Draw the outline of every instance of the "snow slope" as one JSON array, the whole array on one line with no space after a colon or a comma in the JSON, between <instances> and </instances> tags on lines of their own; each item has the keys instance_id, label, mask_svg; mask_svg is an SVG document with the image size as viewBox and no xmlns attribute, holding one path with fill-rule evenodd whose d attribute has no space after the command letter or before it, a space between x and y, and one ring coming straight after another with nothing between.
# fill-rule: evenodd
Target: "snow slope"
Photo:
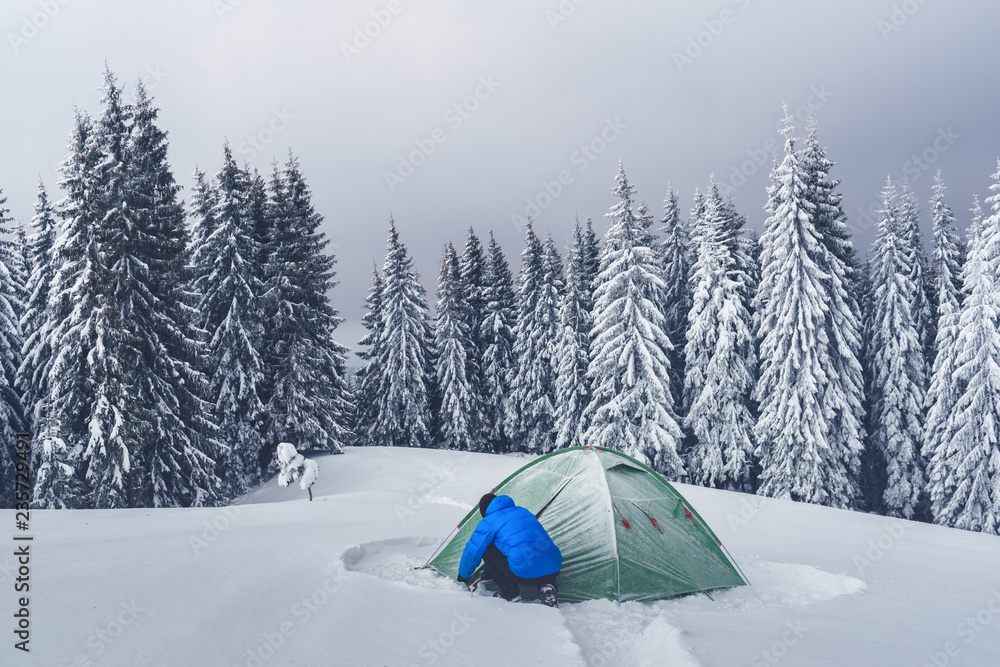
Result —
<instances>
[{"instance_id":1,"label":"snow slope","mask_svg":"<svg viewBox=\"0 0 1000 667\"><path fill-rule=\"evenodd\" d=\"M1000 664L1000 538L808 505L687 486L679 487L720 536L754 585L715 594L648 604L595 601L552 609L536 604L512 604L466 591L427 570L415 570L480 496L529 459L431 450L370 448L317 458L321 470L312 504L298 487L279 488L275 480L243 497L239 508L33 512L31 526L31 653L13 649L14 556L0 557L0 614L7 619L0 665L189 665L193 666L324 665L995 665ZM13 533L14 513L6 510L0 516Z\"/></svg>"}]
</instances>

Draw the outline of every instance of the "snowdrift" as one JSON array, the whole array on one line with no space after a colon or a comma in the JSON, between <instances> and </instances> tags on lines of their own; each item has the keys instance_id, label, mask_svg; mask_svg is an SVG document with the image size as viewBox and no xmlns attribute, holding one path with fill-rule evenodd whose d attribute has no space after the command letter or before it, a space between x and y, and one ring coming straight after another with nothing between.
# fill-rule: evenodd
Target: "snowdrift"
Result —
<instances>
[{"instance_id":1,"label":"snowdrift","mask_svg":"<svg viewBox=\"0 0 1000 667\"><path fill-rule=\"evenodd\" d=\"M10 634L0 663L15 665L206 665L227 667L277 665L755 665L1000 665L1000 538L875 516L677 484L729 549L753 585L713 593L651 603L598 600L550 608L537 604L510 604L490 597L472 596L455 583L428 570L417 570L484 492L529 461L528 457L482 455L445 451L372 448L317 458L323 474L314 487L315 503L298 488L280 488L274 479L228 508L57 512L32 512L31 653L16 651ZM12 581L18 576L12 548L0 560L0 610L10 623L16 604ZM3 520L13 527L13 511L3 511Z\"/></svg>"}]
</instances>

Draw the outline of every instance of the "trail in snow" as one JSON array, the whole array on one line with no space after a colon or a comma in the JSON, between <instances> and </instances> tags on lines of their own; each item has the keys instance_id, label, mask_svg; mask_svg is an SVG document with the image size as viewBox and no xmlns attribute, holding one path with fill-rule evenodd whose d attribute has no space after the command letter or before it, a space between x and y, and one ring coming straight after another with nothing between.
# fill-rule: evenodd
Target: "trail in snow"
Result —
<instances>
[{"instance_id":1,"label":"trail in snow","mask_svg":"<svg viewBox=\"0 0 1000 667\"><path fill-rule=\"evenodd\" d=\"M753 559L743 565L753 585L714 592L711 597L699 595L654 603L627 602L619 606L607 599L560 605L564 620L588 665L595 667L607 665L668 665L682 667L699 665L676 620L680 611L730 612L737 613L773 608L790 609L818 603L859 592L867 586L864 582L851 576L829 573L808 565L770 562ZM404 537L366 543L350 547L341 557L346 569L386 580L428 589L462 591L461 587L432 570L422 568L441 539L427 537Z\"/></svg>"}]
</instances>

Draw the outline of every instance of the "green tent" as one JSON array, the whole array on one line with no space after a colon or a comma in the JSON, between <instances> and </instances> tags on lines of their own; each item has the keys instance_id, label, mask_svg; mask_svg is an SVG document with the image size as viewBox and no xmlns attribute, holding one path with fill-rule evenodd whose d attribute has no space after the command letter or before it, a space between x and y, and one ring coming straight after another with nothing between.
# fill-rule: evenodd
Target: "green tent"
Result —
<instances>
[{"instance_id":1,"label":"green tent","mask_svg":"<svg viewBox=\"0 0 1000 667\"><path fill-rule=\"evenodd\" d=\"M643 601L748 584L733 561L727 557L718 538L701 517L669 482L645 465L619 452L595 447L578 447L559 450L538 458L518 470L493 489L493 494L510 496L516 504L533 511L563 554L563 565L558 581L559 599L571 602L603 598L620 601ZM456 578L462 552L481 516L476 506L426 564L446 576Z\"/></svg>"}]
</instances>

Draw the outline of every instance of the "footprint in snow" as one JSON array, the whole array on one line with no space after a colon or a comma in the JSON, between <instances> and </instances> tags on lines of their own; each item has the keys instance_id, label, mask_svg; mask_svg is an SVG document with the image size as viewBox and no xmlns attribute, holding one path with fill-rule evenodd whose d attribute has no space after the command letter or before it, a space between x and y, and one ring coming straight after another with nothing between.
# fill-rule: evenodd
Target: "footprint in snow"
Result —
<instances>
[{"instance_id":1,"label":"footprint in snow","mask_svg":"<svg viewBox=\"0 0 1000 667\"><path fill-rule=\"evenodd\" d=\"M396 581L427 588L440 589L453 589L458 585L429 569L421 569L440 542L440 539L425 537L404 537L376 541L350 547L341 555L346 570L366 574L390 581Z\"/></svg>"}]
</instances>

